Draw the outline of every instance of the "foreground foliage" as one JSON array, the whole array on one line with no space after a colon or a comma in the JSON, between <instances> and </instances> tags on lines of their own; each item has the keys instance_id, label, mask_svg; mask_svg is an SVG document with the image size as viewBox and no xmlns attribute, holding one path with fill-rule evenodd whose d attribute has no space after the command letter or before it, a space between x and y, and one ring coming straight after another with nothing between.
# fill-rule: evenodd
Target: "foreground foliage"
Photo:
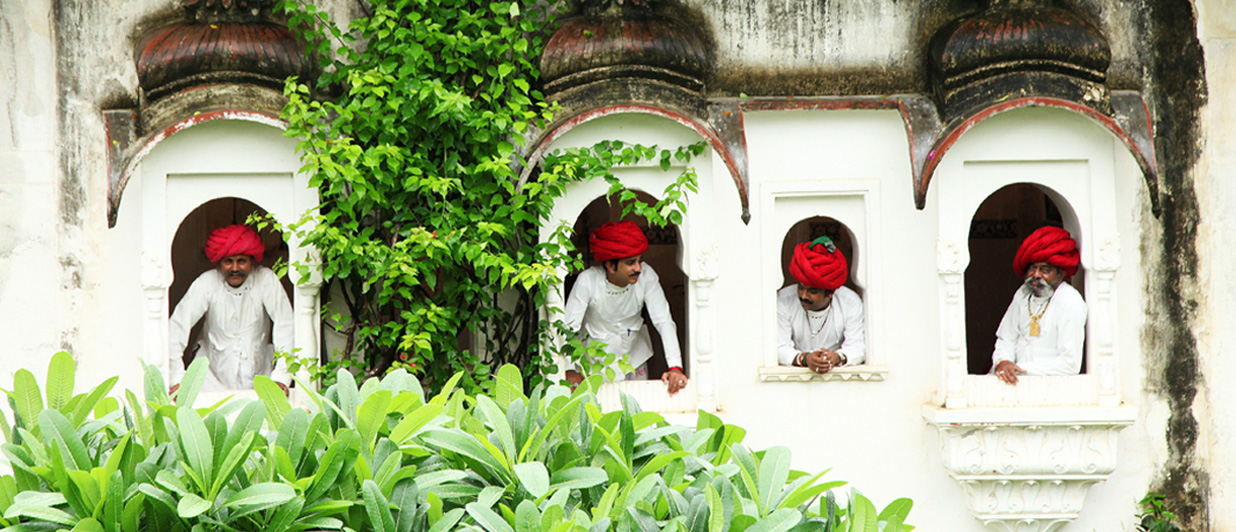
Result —
<instances>
[{"instance_id":1,"label":"foreground foliage","mask_svg":"<svg viewBox=\"0 0 1236 532\"><path fill-rule=\"evenodd\" d=\"M400 370L357 387L351 378L342 378L322 395L314 395L312 409L293 408L273 381L259 376L257 400L235 400L199 410L172 403L157 369L147 368L145 403L126 390L124 404L106 396L117 379L111 379L87 393L73 394L73 359L63 352L53 358L44 395L28 370L18 371L10 397L17 416L11 427L5 422L3 451L14 471L0 478L0 513L7 532L63 529L116 532L356 530L387 532L540 532L665 531L702 532L909 531L902 523L912 504L900 498L880 512L864 496L852 491L845 509L836 507L832 490L845 484L790 470L790 452L781 446L754 453L741 444L745 431L702 412L696 429L672 425L628 401L620 412L601 413L591 390L600 380L596 377L575 391L556 386L525 393L517 369L504 365L489 395L470 396L449 383L439 395L426 398L417 379ZM203 380L206 362L199 358L188 370L176 401L191 405Z\"/></svg>"},{"instance_id":2,"label":"foreground foliage","mask_svg":"<svg viewBox=\"0 0 1236 532\"><path fill-rule=\"evenodd\" d=\"M615 191L622 189L610 170L616 165L653 162L665 169L703 151L703 144L669 150L607 142L529 162L521 158L527 133L552 119L552 110L538 90L536 64L554 17L554 3L462 0L376 0L365 2L366 13L342 28L309 1L287 0L281 3L291 25L316 47L324 72L317 80L293 80L286 86L288 135L297 139L304 172L321 195L320 212L286 228L320 253L322 276L332 287L325 320L347 339L339 358L356 362L363 376L375 376L400 366L419 376L428 389L437 390L456 372L465 374L459 385L475 394L492 369L509 362L523 368L530 385L556 370L546 353L551 325L542 314L547 289L561 271L582 269L582 264L571 256L570 226L559 227L551 239L540 239L541 224L569 183L596 178L608 179ZM694 174L689 171L676 180L669 178L660 204L631 206L653 224L680 223L687 191L694 189ZM526 181L521 178L529 163L538 167Z\"/></svg>"}]
</instances>

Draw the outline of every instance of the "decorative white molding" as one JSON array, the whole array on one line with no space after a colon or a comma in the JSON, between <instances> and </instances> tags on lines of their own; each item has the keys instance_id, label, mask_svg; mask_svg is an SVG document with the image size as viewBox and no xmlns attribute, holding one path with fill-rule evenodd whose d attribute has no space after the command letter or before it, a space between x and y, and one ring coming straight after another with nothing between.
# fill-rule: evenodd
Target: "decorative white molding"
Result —
<instances>
[{"instance_id":1,"label":"decorative white molding","mask_svg":"<svg viewBox=\"0 0 1236 532\"><path fill-rule=\"evenodd\" d=\"M689 361L694 382L694 387L696 407L708 411L717 411L713 349L714 343L713 326L715 319L711 303L711 286L719 274L716 259L716 243L702 246L696 257L692 285L696 308L694 319L696 325L693 358ZM683 395L693 390L689 388L677 395Z\"/></svg>"},{"instance_id":2,"label":"decorative white molding","mask_svg":"<svg viewBox=\"0 0 1236 532\"><path fill-rule=\"evenodd\" d=\"M783 366L761 367L759 371L760 379L765 382L851 381L860 382L877 382L884 381L889 371L888 366L876 365L858 365L836 368L824 374L818 374L806 368Z\"/></svg>"},{"instance_id":3,"label":"decorative white molding","mask_svg":"<svg viewBox=\"0 0 1236 532\"><path fill-rule=\"evenodd\" d=\"M943 466L965 489L972 514L993 531L1051 532L1076 519L1080 513L1089 487L1105 480L1117 466L1118 432L1135 420L1135 409L1128 407L1106 408L1102 407L988 408L950 409L925 404L922 410L923 418L938 430Z\"/></svg>"},{"instance_id":4,"label":"decorative white molding","mask_svg":"<svg viewBox=\"0 0 1236 532\"><path fill-rule=\"evenodd\" d=\"M965 381L968 371L965 341L963 288L963 274L965 267L962 257L961 246L954 240L941 237L937 239L937 265L940 284L943 293L942 326L943 349L945 353L944 366L945 382L944 405L950 408L964 408L968 405L965 390Z\"/></svg>"}]
</instances>

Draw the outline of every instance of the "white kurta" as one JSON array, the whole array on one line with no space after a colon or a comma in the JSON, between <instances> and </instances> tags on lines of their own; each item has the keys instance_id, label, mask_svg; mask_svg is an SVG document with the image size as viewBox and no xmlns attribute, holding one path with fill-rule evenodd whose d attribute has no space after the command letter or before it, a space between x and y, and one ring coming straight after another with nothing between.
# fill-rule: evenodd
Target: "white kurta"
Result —
<instances>
[{"instance_id":1,"label":"white kurta","mask_svg":"<svg viewBox=\"0 0 1236 532\"><path fill-rule=\"evenodd\" d=\"M648 361L653 354L649 332L643 328L642 308L647 307L649 316L660 334L668 367L682 367L682 359L675 325L657 273L646 263L636 283L621 288L607 282L604 266L593 266L579 275L568 298L564 311L564 322L569 329L576 332L582 325L587 341L604 342L607 353L626 354L632 367L637 368ZM624 374L615 364L614 368L621 381Z\"/></svg>"},{"instance_id":2,"label":"white kurta","mask_svg":"<svg viewBox=\"0 0 1236 532\"><path fill-rule=\"evenodd\" d=\"M865 360L865 332L862 300L852 289L842 286L835 291L829 306L819 311L806 311L798 299L796 284L781 288L777 293L778 343L778 358L781 365L792 365L794 358L800 353L824 348L846 355L847 365L862 364Z\"/></svg>"},{"instance_id":3,"label":"white kurta","mask_svg":"<svg viewBox=\"0 0 1236 532\"><path fill-rule=\"evenodd\" d=\"M229 286L218 268L205 272L194 281L173 312L169 328L170 384L179 384L185 372L182 356L191 328L205 315L197 356L206 356L210 364L203 390L252 389L255 375L266 375L286 385L292 381L282 360L272 365L274 351L291 353L294 345L293 311L278 277L268 268L257 266L238 289Z\"/></svg>"},{"instance_id":4,"label":"white kurta","mask_svg":"<svg viewBox=\"0 0 1236 532\"><path fill-rule=\"evenodd\" d=\"M1078 375L1081 369L1087 313L1086 304L1077 290L1067 283L1062 283L1056 288L1045 311L1041 310L1048 299L1033 297L1030 290L1023 285L1018 289L997 330L995 349L993 353L993 367L1003 360L1011 361L1026 371L1026 375ZM1044 312L1039 319L1040 333L1037 337L1029 335L1030 311Z\"/></svg>"}]
</instances>

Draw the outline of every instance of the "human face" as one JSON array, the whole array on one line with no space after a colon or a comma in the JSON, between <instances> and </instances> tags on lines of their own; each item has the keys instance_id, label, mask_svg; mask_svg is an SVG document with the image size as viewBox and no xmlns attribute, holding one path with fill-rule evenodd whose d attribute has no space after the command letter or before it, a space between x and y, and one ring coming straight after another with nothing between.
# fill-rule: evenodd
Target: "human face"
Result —
<instances>
[{"instance_id":1,"label":"human face","mask_svg":"<svg viewBox=\"0 0 1236 532\"><path fill-rule=\"evenodd\" d=\"M250 256L241 254L243 255L235 255L224 258L219 264L220 270L229 286L236 288L241 287L254 267L254 262Z\"/></svg>"},{"instance_id":2,"label":"human face","mask_svg":"<svg viewBox=\"0 0 1236 532\"><path fill-rule=\"evenodd\" d=\"M616 260L605 263L607 281L618 287L624 287L635 283L638 279L642 271L642 254L631 257Z\"/></svg>"},{"instance_id":3,"label":"human face","mask_svg":"<svg viewBox=\"0 0 1236 532\"><path fill-rule=\"evenodd\" d=\"M833 291L808 286L798 282L797 289L797 295L804 309L808 311L819 311L828 307L831 302Z\"/></svg>"},{"instance_id":4,"label":"human face","mask_svg":"<svg viewBox=\"0 0 1236 532\"><path fill-rule=\"evenodd\" d=\"M1050 297L1058 286L1063 281L1064 273L1062 269L1053 265L1043 262L1031 263L1026 272L1025 284L1032 292L1037 297Z\"/></svg>"}]
</instances>

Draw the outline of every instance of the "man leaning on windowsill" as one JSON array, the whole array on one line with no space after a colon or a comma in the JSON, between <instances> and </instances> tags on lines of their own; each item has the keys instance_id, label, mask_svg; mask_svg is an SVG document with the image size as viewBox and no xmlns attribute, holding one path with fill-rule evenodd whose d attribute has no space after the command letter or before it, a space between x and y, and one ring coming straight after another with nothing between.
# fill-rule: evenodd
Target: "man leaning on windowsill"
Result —
<instances>
[{"instance_id":1,"label":"man leaning on windowsill","mask_svg":"<svg viewBox=\"0 0 1236 532\"><path fill-rule=\"evenodd\" d=\"M809 243L801 243L795 248L790 265L790 273L798 283L780 289L777 294L778 342L778 358L781 365L805 367L818 374L823 374L842 366L862 364L865 359L865 337L862 300L858 294L843 285L848 278L848 264L844 256L828 237L821 237Z\"/></svg>"}]
</instances>

